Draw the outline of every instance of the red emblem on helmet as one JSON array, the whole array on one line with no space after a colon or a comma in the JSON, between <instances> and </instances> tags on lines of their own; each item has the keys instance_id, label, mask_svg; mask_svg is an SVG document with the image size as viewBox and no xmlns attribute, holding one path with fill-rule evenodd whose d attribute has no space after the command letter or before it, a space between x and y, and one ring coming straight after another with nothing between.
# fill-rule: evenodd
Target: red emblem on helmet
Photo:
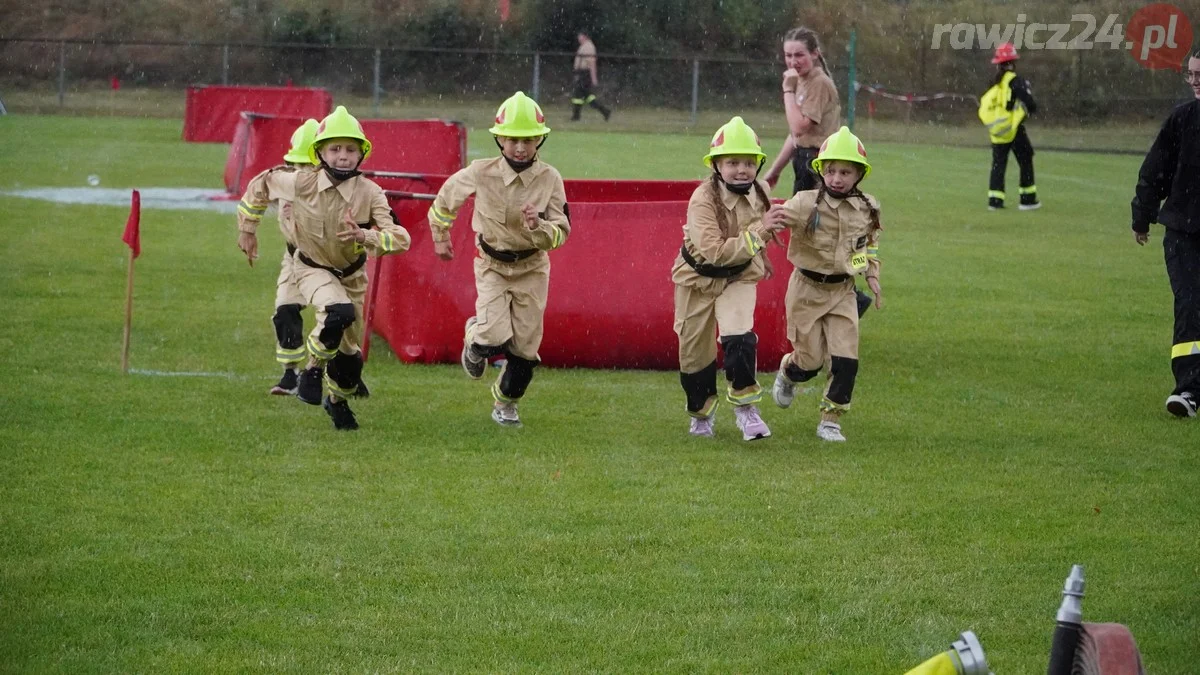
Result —
<instances>
[{"instance_id":1,"label":"red emblem on helmet","mask_svg":"<svg viewBox=\"0 0 1200 675\"><path fill-rule=\"evenodd\" d=\"M318 134L323 133L325 130L326 126L326 122L323 120L319 125L317 131Z\"/></svg>"},{"instance_id":2,"label":"red emblem on helmet","mask_svg":"<svg viewBox=\"0 0 1200 675\"><path fill-rule=\"evenodd\" d=\"M712 143L711 147L718 147L724 144L724 133L722 129Z\"/></svg>"},{"instance_id":3,"label":"red emblem on helmet","mask_svg":"<svg viewBox=\"0 0 1200 675\"><path fill-rule=\"evenodd\" d=\"M826 151L828 144L828 139L824 140L819 148L818 154L824 153Z\"/></svg>"},{"instance_id":4,"label":"red emblem on helmet","mask_svg":"<svg viewBox=\"0 0 1200 675\"><path fill-rule=\"evenodd\" d=\"M864 158L866 158L867 154L864 147L860 140L857 145L857 150L858 154Z\"/></svg>"},{"instance_id":5,"label":"red emblem on helmet","mask_svg":"<svg viewBox=\"0 0 1200 675\"><path fill-rule=\"evenodd\" d=\"M506 110L502 107L498 112L494 121L498 124L504 124Z\"/></svg>"},{"instance_id":6,"label":"red emblem on helmet","mask_svg":"<svg viewBox=\"0 0 1200 675\"><path fill-rule=\"evenodd\" d=\"M535 108L535 115L536 121L540 124L544 123L545 119L544 115L540 109Z\"/></svg>"}]
</instances>

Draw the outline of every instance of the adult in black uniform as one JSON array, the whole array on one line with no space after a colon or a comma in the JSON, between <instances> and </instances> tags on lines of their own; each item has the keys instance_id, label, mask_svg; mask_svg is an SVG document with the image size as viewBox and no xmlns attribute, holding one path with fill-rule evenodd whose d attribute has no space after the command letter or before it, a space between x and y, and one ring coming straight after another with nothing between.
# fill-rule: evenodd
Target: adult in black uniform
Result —
<instances>
[{"instance_id":1,"label":"adult in black uniform","mask_svg":"<svg viewBox=\"0 0 1200 675\"><path fill-rule=\"evenodd\" d=\"M1166 410L1178 417L1195 417L1200 396L1200 49L1191 52L1185 76L1195 99L1175 108L1164 123L1141 167L1132 204L1132 229L1135 242L1143 246L1149 238L1149 224L1159 221L1165 228L1163 242L1166 266L1174 298L1174 335L1170 357L1176 387L1166 401Z\"/></svg>"},{"instance_id":2,"label":"adult in black uniform","mask_svg":"<svg viewBox=\"0 0 1200 675\"><path fill-rule=\"evenodd\" d=\"M1034 177L1033 155L1034 151L1023 122L1025 116L1037 112L1038 106L1032 95L1032 87L1028 80L1015 74L1015 63L1020 57L1011 43L1002 43L995 51L992 62L997 68L993 86L1004 86L1006 80L1011 93L1006 92L1004 101L1006 109L1011 112L1018 106L1023 106L1024 112L1018 116L1019 124L1014 138L1001 143L993 133L991 141L993 152L988 195L988 207L992 210L1004 208L1005 192L1005 174L1010 150L1016 158L1020 170L1019 183L1019 210L1030 210L1040 208Z\"/></svg>"},{"instance_id":3,"label":"adult in black uniform","mask_svg":"<svg viewBox=\"0 0 1200 675\"><path fill-rule=\"evenodd\" d=\"M577 35L579 46L576 52L573 63L573 70L575 81L571 97L573 108L572 121L579 121L582 109L585 104L594 108L602 114L606 122L610 118L611 110L599 102L593 92L593 88L598 85L597 66L597 50L589 36L581 30Z\"/></svg>"}]
</instances>

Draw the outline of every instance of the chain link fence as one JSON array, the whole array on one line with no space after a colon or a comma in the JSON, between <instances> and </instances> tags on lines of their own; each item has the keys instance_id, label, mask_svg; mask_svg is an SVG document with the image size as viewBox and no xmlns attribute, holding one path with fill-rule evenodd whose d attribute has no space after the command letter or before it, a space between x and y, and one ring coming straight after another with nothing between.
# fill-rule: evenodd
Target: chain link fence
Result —
<instances>
[{"instance_id":1,"label":"chain link fence","mask_svg":"<svg viewBox=\"0 0 1200 675\"><path fill-rule=\"evenodd\" d=\"M324 86L338 97L352 96L369 102L376 117L382 105L418 102L426 106L496 103L520 88L550 108L567 109L572 82L572 53L290 44L139 42L0 38L0 101L15 92L54 92L59 107L70 110L72 94L119 86L178 91L191 84ZM782 61L724 58L699 55L651 56L600 54L598 98L620 110L643 109L649 128L694 126L705 112L780 114L779 89ZM879 53L879 45L867 42L856 53L826 48L847 115L848 63L856 60L859 85L854 107L858 124L866 120L912 125L926 124L975 125L976 98L989 86L994 70L983 50L932 49L924 38L904 44L905 58ZM1192 97L1178 73L1168 70L1152 71L1142 68L1125 51L1098 49L1072 52L1027 52L1020 63L1020 73L1032 81L1041 107L1037 124L1065 127L1084 125L1153 125L1173 106ZM181 114L170 106L159 114ZM1138 135L1137 147L1144 146L1144 131ZM654 126L653 119L671 120Z\"/></svg>"}]
</instances>

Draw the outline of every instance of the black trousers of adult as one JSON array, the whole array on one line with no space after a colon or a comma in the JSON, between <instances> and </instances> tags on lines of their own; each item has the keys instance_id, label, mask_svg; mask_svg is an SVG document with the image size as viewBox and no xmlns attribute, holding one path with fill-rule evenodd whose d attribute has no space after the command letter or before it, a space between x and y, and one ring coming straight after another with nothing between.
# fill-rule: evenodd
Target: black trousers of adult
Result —
<instances>
[{"instance_id":1,"label":"black trousers of adult","mask_svg":"<svg viewBox=\"0 0 1200 675\"><path fill-rule=\"evenodd\" d=\"M793 194L803 190L818 189L818 177L810 164L817 156L819 149L814 147L797 147L794 151L792 162L794 175Z\"/></svg>"},{"instance_id":2,"label":"black trousers of adult","mask_svg":"<svg viewBox=\"0 0 1200 675\"><path fill-rule=\"evenodd\" d=\"M1025 188L1035 186L1034 167L1033 162L1034 150L1025 129L1024 124L1020 125L1013 141L1009 143L992 145L993 154L989 184L989 190L1003 192L1005 188L1005 176L1010 150L1016 158L1020 171L1019 186Z\"/></svg>"},{"instance_id":3,"label":"black trousers of adult","mask_svg":"<svg viewBox=\"0 0 1200 675\"><path fill-rule=\"evenodd\" d=\"M598 101L592 90L591 74L589 70L579 70L574 72L575 79L571 97L573 108L572 120L579 120L582 107L587 104L601 113L607 119L611 112L608 108Z\"/></svg>"},{"instance_id":4,"label":"black trousers of adult","mask_svg":"<svg viewBox=\"0 0 1200 675\"><path fill-rule=\"evenodd\" d=\"M1163 241L1165 262L1174 300L1174 322L1173 347L1171 365L1176 384L1174 393L1190 392L1200 398L1200 352L1200 319L1200 233L1184 233L1166 227Z\"/></svg>"}]
</instances>

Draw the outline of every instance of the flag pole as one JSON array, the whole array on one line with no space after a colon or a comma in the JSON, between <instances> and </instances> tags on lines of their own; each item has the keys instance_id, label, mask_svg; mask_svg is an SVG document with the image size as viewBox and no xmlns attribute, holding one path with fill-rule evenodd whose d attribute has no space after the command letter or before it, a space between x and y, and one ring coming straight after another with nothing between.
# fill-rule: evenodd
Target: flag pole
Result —
<instances>
[{"instance_id":1,"label":"flag pole","mask_svg":"<svg viewBox=\"0 0 1200 675\"><path fill-rule=\"evenodd\" d=\"M128 260L125 306L124 326L122 348L121 366L123 375L128 373L133 299L134 269L134 251L130 248Z\"/></svg>"},{"instance_id":2,"label":"flag pole","mask_svg":"<svg viewBox=\"0 0 1200 675\"><path fill-rule=\"evenodd\" d=\"M131 208L121 240L129 246L129 253L127 273L125 312L121 362L122 373L128 373L132 314L134 271L134 262L140 253L140 195L137 190L133 190L131 196Z\"/></svg>"}]
</instances>

